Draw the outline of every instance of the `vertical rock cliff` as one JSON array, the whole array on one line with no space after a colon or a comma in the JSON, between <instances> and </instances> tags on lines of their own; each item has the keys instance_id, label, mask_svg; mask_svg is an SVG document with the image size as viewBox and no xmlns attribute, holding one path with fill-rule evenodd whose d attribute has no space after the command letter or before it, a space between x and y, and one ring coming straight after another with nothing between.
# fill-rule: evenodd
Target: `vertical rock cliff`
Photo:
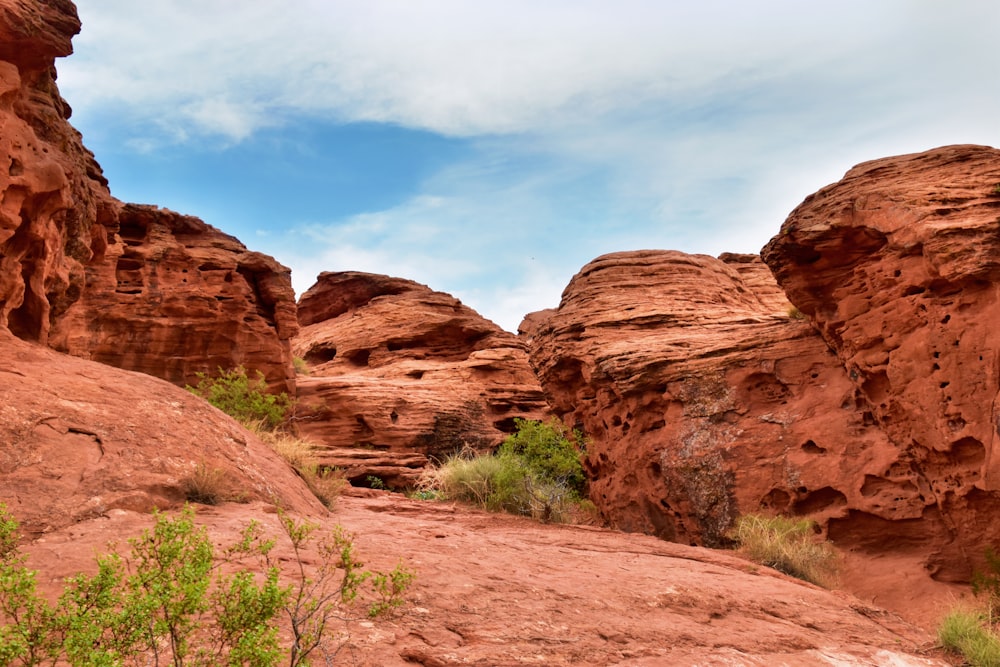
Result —
<instances>
[{"instance_id":1,"label":"vertical rock cliff","mask_svg":"<svg viewBox=\"0 0 1000 667\"><path fill-rule=\"evenodd\" d=\"M38 342L74 355L156 375L178 384L193 382L197 373L240 365L263 371L272 385L294 391L289 342L297 328L289 271L267 256L248 251L242 244L199 220L152 207L121 204L111 196L99 166L69 122L70 108L56 87L55 59L72 53L71 38L81 29L74 5L67 1L28 2L0 0L0 324L21 339Z\"/></svg>"}]
</instances>

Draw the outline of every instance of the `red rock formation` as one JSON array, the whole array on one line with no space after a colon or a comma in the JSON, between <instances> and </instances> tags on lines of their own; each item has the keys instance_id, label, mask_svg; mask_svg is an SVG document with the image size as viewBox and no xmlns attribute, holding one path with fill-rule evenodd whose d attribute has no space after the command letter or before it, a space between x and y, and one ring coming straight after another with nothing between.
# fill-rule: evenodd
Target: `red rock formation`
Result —
<instances>
[{"instance_id":1,"label":"red rock formation","mask_svg":"<svg viewBox=\"0 0 1000 667\"><path fill-rule=\"evenodd\" d=\"M319 515L325 511L287 464L249 432L198 397L158 379L61 354L41 346L20 340L0 329L0 498L18 518L28 534L45 533L118 510L146 512L178 506L185 501L184 484L201 464L207 471L218 471L228 496L245 501L260 500L279 504L290 511Z\"/></svg>"},{"instance_id":2,"label":"red rock formation","mask_svg":"<svg viewBox=\"0 0 1000 667\"><path fill-rule=\"evenodd\" d=\"M829 536L868 554L906 547L927 553L927 566L939 580L964 580L986 545L1000 543L1000 525L994 520L1000 507L1000 459L993 456L998 440L1000 377L1000 301L996 287L1000 281L1000 150L976 146L950 146L918 154L876 160L852 168L841 181L808 197L789 217L762 254L792 302L809 316L849 373L856 401L890 439L892 456L885 457L884 465L851 483L870 502L870 508L854 507L829 523Z\"/></svg>"},{"instance_id":3,"label":"red rock formation","mask_svg":"<svg viewBox=\"0 0 1000 667\"><path fill-rule=\"evenodd\" d=\"M53 327L48 343L56 349L126 369L149 373L180 385L197 383L197 372L213 373L239 365L263 371L269 383L294 394L294 378L291 367L290 338L298 330L290 271L265 254L248 251L238 240L217 230L198 219L149 206L125 205L119 213L118 243L109 246L102 262L92 262L87 271L88 290Z\"/></svg>"},{"instance_id":4,"label":"red rock formation","mask_svg":"<svg viewBox=\"0 0 1000 667\"><path fill-rule=\"evenodd\" d=\"M301 297L299 308L302 329L292 348L310 366L310 375L297 378L300 403L296 418L301 433L329 448L327 464L347 467L353 480L375 474L396 487L410 484L431 457L443 458L467 445L481 450L498 444L513 428L514 417L540 419L546 416L546 405L529 364L523 343L450 296L408 280L355 272L321 273L316 284Z\"/></svg>"},{"instance_id":5,"label":"red rock formation","mask_svg":"<svg viewBox=\"0 0 1000 667\"><path fill-rule=\"evenodd\" d=\"M21 338L48 344L59 350L163 377L179 384L194 382L196 373L240 364L263 371L274 386L294 390L288 341L296 329L294 298L288 270L196 219L148 207L123 206L111 197L99 166L69 123L70 108L56 89L54 59L71 53L70 39L80 28L73 3L59 0L42 3L0 0L0 324Z\"/></svg>"},{"instance_id":6,"label":"red rock formation","mask_svg":"<svg viewBox=\"0 0 1000 667\"><path fill-rule=\"evenodd\" d=\"M824 517L839 516L859 495L842 490L842 480L878 468L884 438L853 405L852 386L838 362L805 320L789 317L789 308L758 258L744 255L715 258L669 251L640 251L606 255L590 263L571 281L556 312L533 330L532 362L556 412L589 435L588 466L592 478L590 495L609 522L626 530L650 532L674 541L718 545L737 515L762 508Z\"/></svg>"}]
</instances>

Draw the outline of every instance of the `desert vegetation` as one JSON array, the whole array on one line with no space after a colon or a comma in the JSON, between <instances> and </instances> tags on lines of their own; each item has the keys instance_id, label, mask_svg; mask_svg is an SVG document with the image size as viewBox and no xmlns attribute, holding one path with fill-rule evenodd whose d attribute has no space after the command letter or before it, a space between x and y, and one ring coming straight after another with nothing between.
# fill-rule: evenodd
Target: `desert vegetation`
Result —
<instances>
[{"instance_id":1,"label":"desert vegetation","mask_svg":"<svg viewBox=\"0 0 1000 667\"><path fill-rule=\"evenodd\" d=\"M38 591L36 573L26 567L26 558L18 551L18 524L0 504L0 666L55 664L106 666L126 664L165 665L274 665L283 660L292 667L310 664L310 659L321 658L329 665L345 639L332 636L330 622L355 617L380 617L400 606L414 575L401 565L388 572L365 569L355 556L352 537L338 527L324 536L317 525L280 514L281 538L289 543L294 556L291 560L272 557L277 540L265 537L259 523L248 523L239 542L217 554L204 528L195 526L193 509L187 508L174 518L156 513L153 528L128 541L130 552L125 556L112 553L97 557L96 574L71 577L55 603L51 603ZM320 553L316 566L307 565L309 548Z\"/></svg>"},{"instance_id":2,"label":"desert vegetation","mask_svg":"<svg viewBox=\"0 0 1000 667\"><path fill-rule=\"evenodd\" d=\"M328 508L332 508L347 482L341 471L319 465L314 444L295 435L288 426L288 415L294 408L294 402L286 393L270 394L263 376L259 371L252 381L243 367L237 367L228 371L221 369L215 378L200 374L198 385L186 388L236 419L259 437L295 469L316 497ZM185 483L188 500L210 504L233 498L225 487L225 479L200 463L192 475Z\"/></svg>"},{"instance_id":3,"label":"desert vegetation","mask_svg":"<svg viewBox=\"0 0 1000 667\"><path fill-rule=\"evenodd\" d=\"M816 540L813 531L813 522L807 519L795 519L781 516L767 517L755 514L747 514L738 519L728 536L736 543L736 549L750 560L812 583L827 586L832 583L836 573L837 561L836 553L829 543Z\"/></svg>"},{"instance_id":4,"label":"desert vegetation","mask_svg":"<svg viewBox=\"0 0 1000 667\"><path fill-rule=\"evenodd\" d=\"M465 450L451 457L440 466L427 472L418 492L424 496L468 502L491 511L501 511L528 516L546 522L565 521L581 503L585 503L586 481L581 461L583 436L571 431L556 419L545 422L516 419L516 431L504 441L495 453L485 454Z\"/></svg>"},{"instance_id":5,"label":"desert vegetation","mask_svg":"<svg viewBox=\"0 0 1000 667\"><path fill-rule=\"evenodd\" d=\"M1000 667L1000 636L997 632L997 613L1000 608L1000 556L991 547L985 551L986 570L975 572L971 583L976 602L962 602L952 607L943 618L938 627L938 638L944 648L963 657L967 663L975 667Z\"/></svg>"}]
</instances>

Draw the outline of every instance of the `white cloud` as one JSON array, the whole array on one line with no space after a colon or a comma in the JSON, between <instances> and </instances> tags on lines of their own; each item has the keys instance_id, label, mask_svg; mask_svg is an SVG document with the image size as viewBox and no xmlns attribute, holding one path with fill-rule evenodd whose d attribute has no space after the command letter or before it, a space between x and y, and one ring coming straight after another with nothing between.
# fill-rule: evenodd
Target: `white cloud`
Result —
<instances>
[{"instance_id":1,"label":"white cloud","mask_svg":"<svg viewBox=\"0 0 1000 667\"><path fill-rule=\"evenodd\" d=\"M630 248L663 247L710 253L758 250L800 200L863 160L951 143L997 143L1000 90L994 85L1000 4L957 0L846 0L833 5L796 0L672 2L657 0L507 0L500 2L381 0L240 0L77 0L85 28L76 41L78 55L59 64L61 90L80 115L111 112L129 126L122 140L149 152L166 143L246 140L259 130L312 117L338 122L376 120L470 139L474 154L428 178L411 198L393 207L337 220L297 222L293 233L265 249L293 268L300 292L323 270L358 269L408 277L469 299L469 304L511 329L526 311L552 306L572 273L600 253Z\"/></svg>"}]
</instances>

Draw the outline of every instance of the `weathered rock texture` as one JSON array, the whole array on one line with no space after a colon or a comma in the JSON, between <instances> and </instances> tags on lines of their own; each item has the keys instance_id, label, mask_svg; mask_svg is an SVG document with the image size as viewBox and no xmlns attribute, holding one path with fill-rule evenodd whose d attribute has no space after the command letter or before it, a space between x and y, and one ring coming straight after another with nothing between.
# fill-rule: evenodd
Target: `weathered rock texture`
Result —
<instances>
[{"instance_id":1,"label":"weathered rock texture","mask_svg":"<svg viewBox=\"0 0 1000 667\"><path fill-rule=\"evenodd\" d=\"M838 360L806 321L789 315L789 306L757 256L725 255L720 259L671 251L639 251L606 255L585 266L565 290L560 308L535 327L531 339L532 359L555 411L589 436L588 459L592 498L612 525L686 543L720 545L737 515L762 509L812 515L820 521L844 514L848 506L868 506L865 496L843 483L885 466L886 437L855 404L852 385Z\"/></svg>"},{"instance_id":2,"label":"weathered rock texture","mask_svg":"<svg viewBox=\"0 0 1000 667\"><path fill-rule=\"evenodd\" d=\"M896 606L929 613L924 593L950 591L949 583L967 581L987 545L1000 542L998 465L992 453L1000 426L1000 341L994 332L1000 319L997 285L1000 274L1000 150L964 146L866 163L850 171L844 180L808 198L790 217L762 255L798 311L790 307L758 258L751 256L704 257L664 251L620 253L597 258L571 281L556 312L529 317L524 326L541 382L556 412L591 436L588 457L593 500L613 525L695 544L720 544L737 514L764 510L810 516L818 521L821 531L848 554L846 584Z\"/></svg>"},{"instance_id":3,"label":"weathered rock texture","mask_svg":"<svg viewBox=\"0 0 1000 667\"><path fill-rule=\"evenodd\" d=\"M31 2L0 0L0 324L22 339L36 341L73 354L160 376L176 383L194 382L196 372L242 364L262 371L275 386L293 389L288 341L295 332L294 299L288 270L200 221L150 207L125 206L111 197L99 166L69 122L70 108L56 88L54 58L71 54L71 38L81 28L71 1Z\"/></svg>"},{"instance_id":4,"label":"weathered rock texture","mask_svg":"<svg viewBox=\"0 0 1000 667\"><path fill-rule=\"evenodd\" d=\"M950 146L923 153L872 161L853 168L841 181L810 196L788 217L780 232L765 248L762 255L795 306L808 315L847 371L855 401L891 442L881 466L843 483L869 501L868 507L853 504L828 524L830 537L871 553L902 548L926 552L929 569L937 578L964 580L986 545L1000 543L1000 460L997 456L1000 380L1000 291L1000 150L976 146Z\"/></svg>"},{"instance_id":5,"label":"weathered rock texture","mask_svg":"<svg viewBox=\"0 0 1000 667\"><path fill-rule=\"evenodd\" d=\"M199 371L215 375L218 369L240 365L263 372L270 384L294 393L294 377L291 370L290 339L298 329L290 271L265 254L248 251L238 240L217 230L198 219L158 208L130 204L120 208L117 242L108 248L103 261L91 263L87 270L89 288L54 327L48 340L51 346L74 355L161 377L177 384L196 384Z\"/></svg>"},{"instance_id":6,"label":"weathered rock texture","mask_svg":"<svg viewBox=\"0 0 1000 667\"><path fill-rule=\"evenodd\" d=\"M546 525L516 517L478 512L447 504L412 501L395 494L370 492L370 497L342 497L335 516L321 522L323 533L335 522L355 534L356 555L369 567L388 571L400 563L417 573L403 607L388 619L337 622L328 636L328 650L345 641L349 664L364 667L423 665L430 667L543 665L555 667L586 666L678 667L738 665L742 667L946 667L949 663L934 655L935 638L877 607L841 593L832 593L742 561L731 554L667 543L651 537L576 526ZM55 588L80 569L93 570L93 553L106 551L106 541L136 535L149 526L149 516L119 511L49 534L25 547L44 587ZM206 528L215 545L229 545L240 539L240 530L253 518L269 536L281 536L276 515L258 504L198 508L195 521ZM278 563L295 562L288 540L280 537L272 553ZM324 557L311 547L304 552L307 572ZM278 619L281 647L291 645L285 619Z\"/></svg>"},{"instance_id":7,"label":"weathered rock texture","mask_svg":"<svg viewBox=\"0 0 1000 667\"><path fill-rule=\"evenodd\" d=\"M316 284L301 297L299 308L301 331L293 343L294 353L306 361L310 375L298 377L299 406L296 417L301 434L329 448L322 462L344 468L355 482L376 475L393 486L410 485L430 458L443 458L467 446L480 450L495 446L514 428L514 418L540 419L546 417L546 405L523 343L451 296L408 280L357 272L321 273Z\"/></svg>"},{"instance_id":8,"label":"weathered rock texture","mask_svg":"<svg viewBox=\"0 0 1000 667\"><path fill-rule=\"evenodd\" d=\"M61 354L34 343L22 341L0 329L0 498L22 523L25 533L40 534L119 510L143 512L180 506L187 499L186 483L201 469L216 476L222 496L243 501L259 500L278 504L294 512L321 515L326 512L286 463L238 423L193 395L162 380Z\"/></svg>"}]
</instances>

